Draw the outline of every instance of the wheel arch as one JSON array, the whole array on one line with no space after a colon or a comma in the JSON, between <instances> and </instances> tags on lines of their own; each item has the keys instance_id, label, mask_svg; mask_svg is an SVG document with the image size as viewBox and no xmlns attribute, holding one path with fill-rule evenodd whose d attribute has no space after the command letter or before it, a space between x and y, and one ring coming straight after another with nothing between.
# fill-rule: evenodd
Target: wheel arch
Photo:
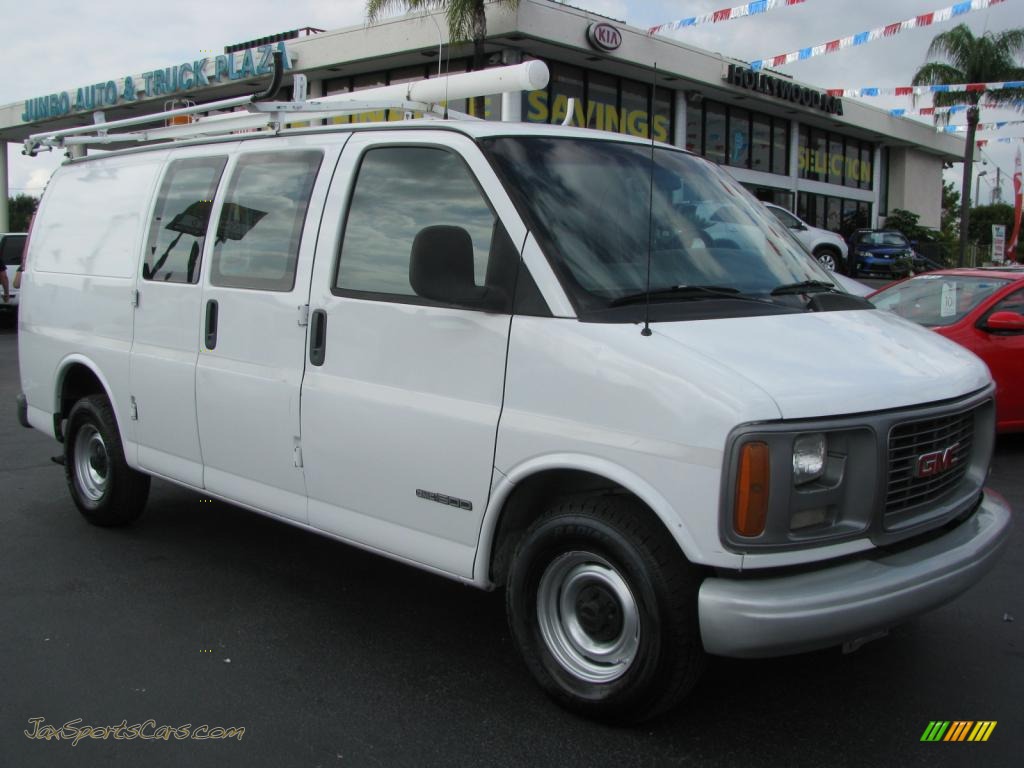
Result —
<instances>
[{"instance_id":1,"label":"wheel arch","mask_svg":"<svg viewBox=\"0 0 1024 768\"><path fill-rule=\"evenodd\" d=\"M109 382L92 360L80 354L71 354L60 361L55 379L54 397L52 405L55 437L63 443L64 437L61 425L68 416L73 405L83 397L96 394L102 394L108 399L114 412L121 438L124 445L124 436Z\"/></svg>"},{"instance_id":2,"label":"wheel arch","mask_svg":"<svg viewBox=\"0 0 1024 768\"><path fill-rule=\"evenodd\" d=\"M502 586L517 543L530 525L554 499L565 496L603 492L628 494L639 500L649 511L653 521L673 539L690 562L697 562L698 550L694 537L666 498L642 478L617 464L590 456L562 454L535 458L517 466L506 475L502 474L494 489L483 519L474 566L473 581L483 587Z\"/></svg>"}]
</instances>

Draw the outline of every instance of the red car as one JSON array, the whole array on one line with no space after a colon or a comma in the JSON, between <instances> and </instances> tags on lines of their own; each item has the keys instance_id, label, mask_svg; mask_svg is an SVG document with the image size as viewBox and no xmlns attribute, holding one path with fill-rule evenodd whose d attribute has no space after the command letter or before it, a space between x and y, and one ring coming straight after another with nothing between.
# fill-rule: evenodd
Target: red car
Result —
<instances>
[{"instance_id":1,"label":"red car","mask_svg":"<svg viewBox=\"0 0 1024 768\"><path fill-rule=\"evenodd\" d=\"M996 383L997 430L1001 432L1024 431L1024 266L1010 266L1003 268L956 269L935 271L894 283L867 297L880 309L889 311L928 327L971 350L987 364Z\"/></svg>"}]
</instances>

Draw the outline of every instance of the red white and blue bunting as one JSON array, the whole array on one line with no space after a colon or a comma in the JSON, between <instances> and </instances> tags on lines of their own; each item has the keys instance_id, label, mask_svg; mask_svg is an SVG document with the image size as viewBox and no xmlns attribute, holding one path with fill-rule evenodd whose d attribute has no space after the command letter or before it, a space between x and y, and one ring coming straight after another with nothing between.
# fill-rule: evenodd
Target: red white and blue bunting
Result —
<instances>
[{"instance_id":1,"label":"red white and blue bunting","mask_svg":"<svg viewBox=\"0 0 1024 768\"><path fill-rule=\"evenodd\" d=\"M864 97L893 96L918 96L936 93L967 92L982 92L995 90L1016 89L1024 89L1024 80L986 83L952 84L887 87L868 87L857 89L827 89L827 93L832 96L857 98Z\"/></svg>"},{"instance_id":2,"label":"red white and blue bunting","mask_svg":"<svg viewBox=\"0 0 1024 768\"><path fill-rule=\"evenodd\" d=\"M980 148L992 143L1000 143L1007 144L1011 143L1024 142L1024 136L1018 136L1016 137L1009 137L994 139L984 139L976 141L976 146Z\"/></svg>"},{"instance_id":3,"label":"red white and blue bunting","mask_svg":"<svg viewBox=\"0 0 1024 768\"><path fill-rule=\"evenodd\" d=\"M849 48L864 45L879 39L891 37L904 31L944 22L974 11L982 10L1006 1L1004 0L964 0L953 5L901 21L896 22L825 43L774 56L758 61L751 62L751 68L757 70L767 67L776 67Z\"/></svg>"},{"instance_id":4,"label":"red white and blue bunting","mask_svg":"<svg viewBox=\"0 0 1024 768\"><path fill-rule=\"evenodd\" d=\"M1016 120L1012 121L1004 121L988 123L979 123L976 129L980 131L993 130L1000 130L1008 126L1017 126L1024 125L1024 120ZM968 131L968 126L964 125L953 125L951 126L945 126L938 128L939 132L948 133L960 133Z\"/></svg>"},{"instance_id":5,"label":"red white and blue bunting","mask_svg":"<svg viewBox=\"0 0 1024 768\"><path fill-rule=\"evenodd\" d=\"M756 0L740 6L724 9L701 15L689 17L665 23L652 27L647 31L649 35L710 23L716 23L761 14L777 8L802 4L806 0Z\"/></svg>"}]
</instances>

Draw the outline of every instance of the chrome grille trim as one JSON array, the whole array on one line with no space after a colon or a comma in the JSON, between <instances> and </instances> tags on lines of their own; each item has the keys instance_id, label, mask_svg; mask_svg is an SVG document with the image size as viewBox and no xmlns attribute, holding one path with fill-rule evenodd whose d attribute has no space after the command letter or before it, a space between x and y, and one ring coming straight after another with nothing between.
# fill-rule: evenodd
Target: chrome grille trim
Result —
<instances>
[{"instance_id":1,"label":"chrome grille trim","mask_svg":"<svg viewBox=\"0 0 1024 768\"><path fill-rule=\"evenodd\" d=\"M889 431L886 493L884 505L884 515L887 519L892 515L901 514L943 499L959 490L970 466L974 441L976 407L959 412L898 423ZM914 472L919 457L930 452L943 451L956 444L954 464L951 469L931 477L917 477Z\"/></svg>"}]
</instances>

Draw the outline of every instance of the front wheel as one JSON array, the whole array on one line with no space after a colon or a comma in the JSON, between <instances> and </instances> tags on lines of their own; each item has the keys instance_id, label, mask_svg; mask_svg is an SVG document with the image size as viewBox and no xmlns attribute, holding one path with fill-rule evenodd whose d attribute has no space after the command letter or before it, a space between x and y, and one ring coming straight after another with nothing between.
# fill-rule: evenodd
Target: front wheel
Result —
<instances>
[{"instance_id":1,"label":"front wheel","mask_svg":"<svg viewBox=\"0 0 1024 768\"><path fill-rule=\"evenodd\" d=\"M147 500L150 483L150 477L130 468L126 462L113 409L105 396L94 395L80 399L70 410L65 437L65 475L72 498L82 515L92 524L103 526L125 525L135 520L143 510Z\"/></svg>"},{"instance_id":2,"label":"front wheel","mask_svg":"<svg viewBox=\"0 0 1024 768\"><path fill-rule=\"evenodd\" d=\"M674 541L650 519L647 510L630 497L604 496L568 502L552 509L531 526L518 547L508 579L507 604L510 626L527 665L541 687L561 705L585 715L610 722L630 723L645 720L673 706L694 686L704 662L699 634L696 597L699 580Z\"/></svg>"}]
</instances>

